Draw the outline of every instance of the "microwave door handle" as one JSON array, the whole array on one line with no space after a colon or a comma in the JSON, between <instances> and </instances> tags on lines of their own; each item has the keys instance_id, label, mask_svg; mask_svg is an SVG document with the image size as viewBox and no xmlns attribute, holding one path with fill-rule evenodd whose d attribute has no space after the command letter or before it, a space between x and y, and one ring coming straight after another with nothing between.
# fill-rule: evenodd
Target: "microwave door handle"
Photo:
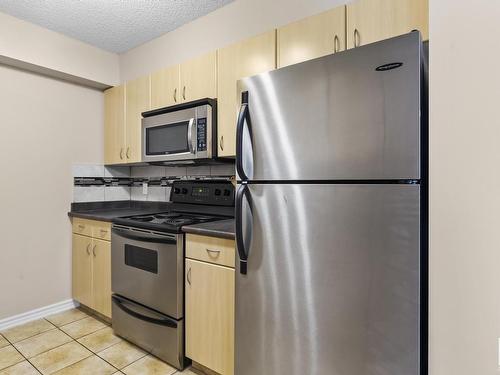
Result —
<instances>
[{"instance_id":1,"label":"microwave door handle","mask_svg":"<svg viewBox=\"0 0 500 375\"><path fill-rule=\"evenodd\" d=\"M188 142L189 152L192 154L196 153L195 152L196 144L194 143L195 141L195 135L194 128L195 120L196 119L192 118L189 120L188 131Z\"/></svg>"}]
</instances>

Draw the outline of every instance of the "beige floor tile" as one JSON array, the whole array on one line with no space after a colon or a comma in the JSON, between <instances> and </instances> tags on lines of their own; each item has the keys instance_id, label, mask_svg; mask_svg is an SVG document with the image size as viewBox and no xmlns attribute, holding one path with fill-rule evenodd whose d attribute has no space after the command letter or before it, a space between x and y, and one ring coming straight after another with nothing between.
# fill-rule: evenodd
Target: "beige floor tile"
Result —
<instances>
[{"instance_id":1,"label":"beige floor tile","mask_svg":"<svg viewBox=\"0 0 500 375\"><path fill-rule=\"evenodd\" d=\"M78 309L71 309L66 311L46 317L45 319L58 327L65 325L84 318L88 317L88 315L82 311Z\"/></svg>"},{"instance_id":2,"label":"beige floor tile","mask_svg":"<svg viewBox=\"0 0 500 375\"><path fill-rule=\"evenodd\" d=\"M2 348L9 345L9 343L1 334L0 336L0 348Z\"/></svg>"},{"instance_id":3,"label":"beige floor tile","mask_svg":"<svg viewBox=\"0 0 500 375\"><path fill-rule=\"evenodd\" d=\"M63 326L59 328L72 337L77 339L94 332L98 330L106 327L106 325L98 320L92 317L88 317Z\"/></svg>"},{"instance_id":4,"label":"beige floor tile","mask_svg":"<svg viewBox=\"0 0 500 375\"><path fill-rule=\"evenodd\" d=\"M156 358L150 355L148 355L136 361L123 369L121 371L127 375L170 375L175 373L176 369L163 362Z\"/></svg>"},{"instance_id":5,"label":"beige floor tile","mask_svg":"<svg viewBox=\"0 0 500 375\"><path fill-rule=\"evenodd\" d=\"M51 374L86 358L92 355L92 353L78 343L73 341L38 355L30 359L30 362L43 374Z\"/></svg>"},{"instance_id":6,"label":"beige floor tile","mask_svg":"<svg viewBox=\"0 0 500 375\"><path fill-rule=\"evenodd\" d=\"M53 325L44 319L40 319L22 325L11 328L1 332L0 333L11 342L14 343L38 334L49 330L54 329L54 325Z\"/></svg>"},{"instance_id":7,"label":"beige floor tile","mask_svg":"<svg viewBox=\"0 0 500 375\"><path fill-rule=\"evenodd\" d=\"M0 375L39 375L39 373L28 361L24 361L0 371Z\"/></svg>"},{"instance_id":8,"label":"beige floor tile","mask_svg":"<svg viewBox=\"0 0 500 375\"><path fill-rule=\"evenodd\" d=\"M22 355L29 359L30 358L71 341L73 339L67 335L63 332L57 329L52 330L48 331L29 338L18 342L14 344L14 345Z\"/></svg>"},{"instance_id":9,"label":"beige floor tile","mask_svg":"<svg viewBox=\"0 0 500 375\"><path fill-rule=\"evenodd\" d=\"M91 375L95 374L102 375L108 375L116 373L118 370L100 358L94 355L61 370L54 374L61 375L67 375L86 374Z\"/></svg>"},{"instance_id":10,"label":"beige floor tile","mask_svg":"<svg viewBox=\"0 0 500 375\"><path fill-rule=\"evenodd\" d=\"M114 345L97 354L118 369L122 369L133 362L145 356L147 353L141 349L125 341L121 341L121 342Z\"/></svg>"},{"instance_id":11,"label":"beige floor tile","mask_svg":"<svg viewBox=\"0 0 500 375\"><path fill-rule=\"evenodd\" d=\"M0 370L4 369L20 362L24 360L23 356L12 346L10 345L0 349Z\"/></svg>"},{"instance_id":12,"label":"beige floor tile","mask_svg":"<svg viewBox=\"0 0 500 375\"><path fill-rule=\"evenodd\" d=\"M113 334L113 329L109 327L98 330L98 331L78 339L79 344L80 343L95 353L97 353L123 340Z\"/></svg>"}]
</instances>

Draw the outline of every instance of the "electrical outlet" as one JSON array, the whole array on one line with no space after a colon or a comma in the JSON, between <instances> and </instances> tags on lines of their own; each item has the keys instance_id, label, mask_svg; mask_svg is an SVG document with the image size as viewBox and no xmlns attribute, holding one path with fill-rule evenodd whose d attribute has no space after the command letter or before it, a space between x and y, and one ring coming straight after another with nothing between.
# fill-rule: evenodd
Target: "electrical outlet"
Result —
<instances>
[{"instance_id":1,"label":"electrical outlet","mask_svg":"<svg viewBox=\"0 0 500 375\"><path fill-rule=\"evenodd\" d=\"M142 191L143 195L147 195L148 193L148 184L147 182L143 182L142 187Z\"/></svg>"}]
</instances>

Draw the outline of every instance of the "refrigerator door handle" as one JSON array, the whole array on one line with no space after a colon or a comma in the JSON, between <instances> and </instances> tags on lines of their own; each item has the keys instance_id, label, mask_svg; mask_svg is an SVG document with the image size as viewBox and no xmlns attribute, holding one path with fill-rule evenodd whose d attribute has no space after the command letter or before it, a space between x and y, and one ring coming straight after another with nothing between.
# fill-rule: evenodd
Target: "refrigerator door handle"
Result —
<instances>
[{"instance_id":1,"label":"refrigerator door handle","mask_svg":"<svg viewBox=\"0 0 500 375\"><path fill-rule=\"evenodd\" d=\"M239 176L241 180L246 181L249 179L247 175L244 170L243 163L243 136L245 128L245 124L247 124L250 131L249 117L248 96L248 92L244 92L242 95L242 103L238 117L237 125L236 130L236 169Z\"/></svg>"},{"instance_id":2,"label":"refrigerator door handle","mask_svg":"<svg viewBox=\"0 0 500 375\"><path fill-rule=\"evenodd\" d=\"M249 186L245 184L240 186L236 195L235 209L236 231L236 243L240 264L240 274L247 274L247 270L248 252L245 245L245 240L243 230L243 200L246 199L249 205L251 201L250 198L250 193L248 187ZM249 225L253 225L251 219Z\"/></svg>"}]
</instances>

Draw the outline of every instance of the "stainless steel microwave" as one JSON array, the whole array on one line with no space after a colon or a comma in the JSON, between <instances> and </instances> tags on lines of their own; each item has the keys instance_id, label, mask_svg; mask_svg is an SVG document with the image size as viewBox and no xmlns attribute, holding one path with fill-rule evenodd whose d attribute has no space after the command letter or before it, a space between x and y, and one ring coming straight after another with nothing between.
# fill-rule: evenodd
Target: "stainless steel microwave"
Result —
<instances>
[{"instance_id":1,"label":"stainless steel microwave","mask_svg":"<svg viewBox=\"0 0 500 375\"><path fill-rule=\"evenodd\" d=\"M193 164L199 162L208 161L216 157L217 148L216 141L216 101L212 99L205 99L150 111L143 113L142 126L142 162L164 164Z\"/></svg>"}]
</instances>

